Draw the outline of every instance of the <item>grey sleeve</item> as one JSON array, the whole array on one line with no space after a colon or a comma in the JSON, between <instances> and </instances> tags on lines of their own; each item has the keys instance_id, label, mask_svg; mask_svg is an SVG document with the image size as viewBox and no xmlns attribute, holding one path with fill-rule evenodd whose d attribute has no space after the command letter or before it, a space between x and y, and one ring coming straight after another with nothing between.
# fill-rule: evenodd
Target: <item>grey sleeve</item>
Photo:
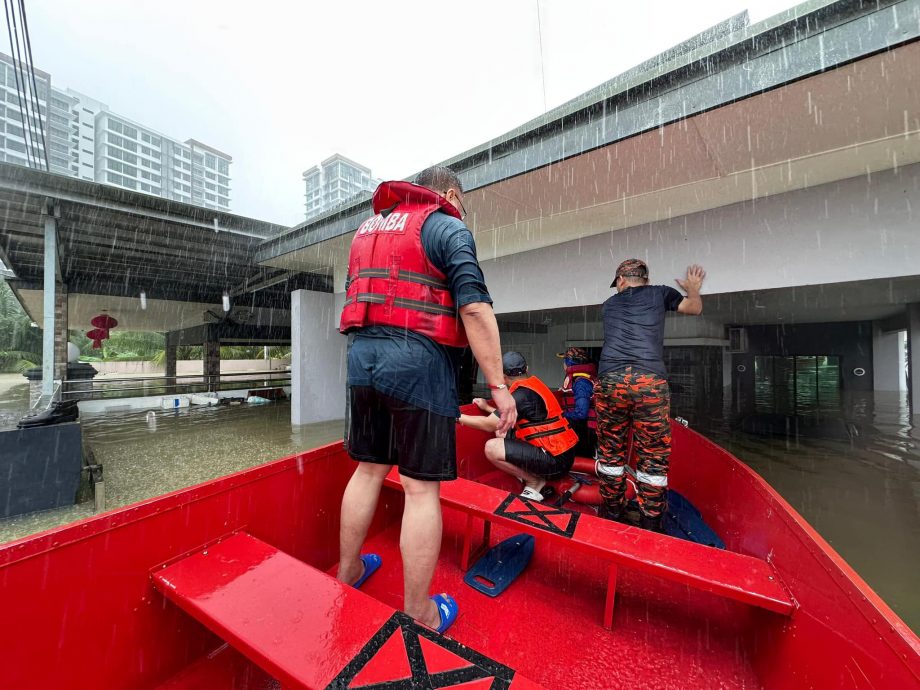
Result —
<instances>
[{"instance_id":1,"label":"grey sleeve","mask_svg":"<svg viewBox=\"0 0 920 690\"><path fill-rule=\"evenodd\" d=\"M451 293L456 307L478 302L492 303L476 254L475 244L471 231L459 220L443 213L436 212L425 221L421 237L423 246L427 255L433 264L446 275Z\"/></svg>"}]
</instances>

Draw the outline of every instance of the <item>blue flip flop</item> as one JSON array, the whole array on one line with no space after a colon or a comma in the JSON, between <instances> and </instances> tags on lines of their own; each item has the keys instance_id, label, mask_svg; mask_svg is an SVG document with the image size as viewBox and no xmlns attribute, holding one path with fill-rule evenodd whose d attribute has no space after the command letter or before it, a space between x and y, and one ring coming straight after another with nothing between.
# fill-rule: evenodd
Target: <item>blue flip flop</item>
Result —
<instances>
[{"instance_id":1,"label":"blue flip flop","mask_svg":"<svg viewBox=\"0 0 920 690\"><path fill-rule=\"evenodd\" d=\"M445 593L430 596L430 599L436 603L441 621L441 623L435 631L442 634L453 624L457 617L459 608L455 600L449 595Z\"/></svg>"},{"instance_id":2,"label":"blue flip flop","mask_svg":"<svg viewBox=\"0 0 920 690\"><path fill-rule=\"evenodd\" d=\"M354 583L353 587L359 589L369 577L379 569L382 563L382 560L378 554L365 554L360 556L360 559L364 566L364 572L358 580Z\"/></svg>"}]
</instances>

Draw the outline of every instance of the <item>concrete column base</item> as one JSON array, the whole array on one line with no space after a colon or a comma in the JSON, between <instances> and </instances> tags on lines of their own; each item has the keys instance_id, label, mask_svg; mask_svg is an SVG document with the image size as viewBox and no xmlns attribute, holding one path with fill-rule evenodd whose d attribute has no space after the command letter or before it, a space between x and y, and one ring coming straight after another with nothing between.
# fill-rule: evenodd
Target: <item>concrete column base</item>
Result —
<instances>
[{"instance_id":1,"label":"concrete column base","mask_svg":"<svg viewBox=\"0 0 920 690\"><path fill-rule=\"evenodd\" d=\"M166 386L175 386L176 382L177 368L177 353L178 341L177 334L172 332L167 332L165 335L165 359L164 363L166 382ZM170 388L169 393L175 392L173 388Z\"/></svg>"},{"instance_id":2,"label":"concrete column base","mask_svg":"<svg viewBox=\"0 0 920 690\"><path fill-rule=\"evenodd\" d=\"M66 286L58 283L56 287L55 299L54 344L54 380L66 380L68 355L67 348L69 339L68 334L68 295Z\"/></svg>"},{"instance_id":3,"label":"concrete column base","mask_svg":"<svg viewBox=\"0 0 920 690\"><path fill-rule=\"evenodd\" d=\"M218 341L210 340L203 343L203 373L207 386L207 391L216 391L218 388L220 373L220 345Z\"/></svg>"}]
</instances>

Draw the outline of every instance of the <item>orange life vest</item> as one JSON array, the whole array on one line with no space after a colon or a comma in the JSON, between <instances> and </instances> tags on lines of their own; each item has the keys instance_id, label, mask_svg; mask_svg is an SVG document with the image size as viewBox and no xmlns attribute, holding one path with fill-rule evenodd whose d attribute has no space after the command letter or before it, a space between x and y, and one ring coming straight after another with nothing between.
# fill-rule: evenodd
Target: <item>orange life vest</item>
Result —
<instances>
[{"instance_id":1,"label":"orange life vest","mask_svg":"<svg viewBox=\"0 0 920 690\"><path fill-rule=\"evenodd\" d=\"M553 393L544 383L534 376L514 382L510 387L510 393L521 387L531 390L540 396L546 406L547 416L543 421L532 421L519 416L515 426L515 437L545 450L552 455L556 456L574 447L578 442L578 436L563 416L561 408Z\"/></svg>"}]
</instances>

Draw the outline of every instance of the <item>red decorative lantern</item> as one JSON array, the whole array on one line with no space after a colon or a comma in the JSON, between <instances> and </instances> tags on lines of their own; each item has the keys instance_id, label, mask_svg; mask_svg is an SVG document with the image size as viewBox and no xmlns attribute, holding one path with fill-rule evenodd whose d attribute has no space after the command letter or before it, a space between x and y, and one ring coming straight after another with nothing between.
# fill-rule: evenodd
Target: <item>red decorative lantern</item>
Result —
<instances>
[{"instance_id":1,"label":"red decorative lantern","mask_svg":"<svg viewBox=\"0 0 920 690\"><path fill-rule=\"evenodd\" d=\"M106 314L101 314L94 317L91 321L91 323L94 327L108 331L112 329L118 325L118 321L114 318Z\"/></svg>"},{"instance_id":2,"label":"red decorative lantern","mask_svg":"<svg viewBox=\"0 0 920 690\"><path fill-rule=\"evenodd\" d=\"M93 340L93 349L97 349L101 348L103 340L109 337L108 330L97 328L86 332L86 336L92 340Z\"/></svg>"}]
</instances>

